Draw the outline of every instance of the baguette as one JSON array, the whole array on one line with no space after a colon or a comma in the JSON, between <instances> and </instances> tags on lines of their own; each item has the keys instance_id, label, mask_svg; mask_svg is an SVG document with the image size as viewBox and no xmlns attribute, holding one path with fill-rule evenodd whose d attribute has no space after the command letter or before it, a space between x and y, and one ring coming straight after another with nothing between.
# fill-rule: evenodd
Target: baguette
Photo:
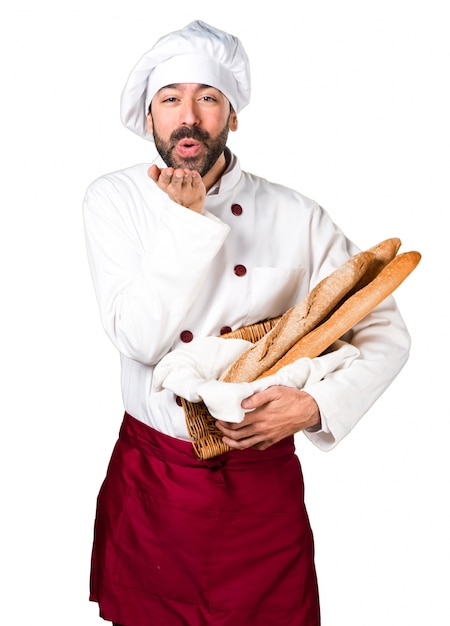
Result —
<instances>
[{"instance_id":1,"label":"baguette","mask_svg":"<svg viewBox=\"0 0 450 626\"><path fill-rule=\"evenodd\" d=\"M394 259L401 245L401 240L398 238L391 238L385 240L370 248L368 251L374 254L374 259L365 273L349 295L351 295L371 282L380 272L389 263Z\"/></svg>"},{"instance_id":2,"label":"baguette","mask_svg":"<svg viewBox=\"0 0 450 626\"><path fill-rule=\"evenodd\" d=\"M360 321L374 308L395 290L415 268L421 259L420 252L412 251L397 255L370 283L346 300L333 315L302 338L273 366L265 371L259 378L273 375L284 366L302 357L314 358L320 355L338 339Z\"/></svg>"},{"instance_id":3,"label":"baguette","mask_svg":"<svg viewBox=\"0 0 450 626\"><path fill-rule=\"evenodd\" d=\"M346 293L356 285L374 260L375 256L372 252L367 251L356 254L349 259L342 266L320 281L302 301L287 311L269 332L252 346L225 371L220 380L224 382L251 382L272 366L302 337L308 333L322 321L342 299Z\"/></svg>"},{"instance_id":4,"label":"baguette","mask_svg":"<svg viewBox=\"0 0 450 626\"><path fill-rule=\"evenodd\" d=\"M383 241L368 249L374 256L372 261L365 272L355 286L347 292L338 304L330 312L326 318L330 317L336 310L342 306L343 302L353 295L372 281L388 263L394 259L401 245L401 240L398 238L391 238Z\"/></svg>"}]
</instances>

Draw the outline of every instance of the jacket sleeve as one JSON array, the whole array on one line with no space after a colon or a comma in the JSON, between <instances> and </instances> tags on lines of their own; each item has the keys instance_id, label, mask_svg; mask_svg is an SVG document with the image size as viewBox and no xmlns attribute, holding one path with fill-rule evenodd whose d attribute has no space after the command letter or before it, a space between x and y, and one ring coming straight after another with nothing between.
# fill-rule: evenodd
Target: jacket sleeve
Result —
<instances>
[{"instance_id":1,"label":"jacket sleeve","mask_svg":"<svg viewBox=\"0 0 450 626\"><path fill-rule=\"evenodd\" d=\"M86 242L89 263L104 329L122 355L145 364L154 364L167 352L174 341L184 315L195 300L212 260L222 245L230 228L210 214L200 215L170 201L166 196L158 197L154 207L147 207L152 213L152 235L144 241L142 234L138 219L131 217L129 208L124 207L123 192L119 195L110 182L99 178L86 192L83 208Z\"/></svg>"},{"instance_id":2,"label":"jacket sleeve","mask_svg":"<svg viewBox=\"0 0 450 626\"><path fill-rule=\"evenodd\" d=\"M316 401L321 411L322 427L317 431L304 431L307 437L322 450L330 450L345 437L393 381L408 359L410 346L410 337L393 298L389 297L351 331L347 339L361 351L359 357L345 370L338 371L328 375L321 381L305 389Z\"/></svg>"}]
</instances>

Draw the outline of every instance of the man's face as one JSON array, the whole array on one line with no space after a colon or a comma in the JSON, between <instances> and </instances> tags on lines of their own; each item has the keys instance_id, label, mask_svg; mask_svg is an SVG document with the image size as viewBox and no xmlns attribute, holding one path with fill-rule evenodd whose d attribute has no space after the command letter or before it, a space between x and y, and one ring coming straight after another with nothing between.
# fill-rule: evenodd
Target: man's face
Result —
<instances>
[{"instance_id":1,"label":"man's face","mask_svg":"<svg viewBox=\"0 0 450 626\"><path fill-rule=\"evenodd\" d=\"M203 178L212 168L225 148L229 130L237 130L237 118L226 97L217 89L203 85L191 83L184 83L167 86L161 89L152 100L151 111L147 118L147 129L153 133L156 148L168 167L197 170Z\"/></svg>"}]
</instances>

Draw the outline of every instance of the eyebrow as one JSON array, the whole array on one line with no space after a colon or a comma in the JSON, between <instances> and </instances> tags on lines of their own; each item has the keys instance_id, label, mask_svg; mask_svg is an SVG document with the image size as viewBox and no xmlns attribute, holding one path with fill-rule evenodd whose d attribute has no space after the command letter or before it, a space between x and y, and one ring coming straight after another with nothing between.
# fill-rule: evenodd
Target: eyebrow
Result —
<instances>
[{"instance_id":1,"label":"eyebrow","mask_svg":"<svg viewBox=\"0 0 450 626\"><path fill-rule=\"evenodd\" d=\"M179 89L182 84L185 84L183 83L175 83L171 84L168 84L163 87L158 91L162 91L165 89ZM199 89L211 88L217 90L217 88L207 84L199 84Z\"/></svg>"}]
</instances>

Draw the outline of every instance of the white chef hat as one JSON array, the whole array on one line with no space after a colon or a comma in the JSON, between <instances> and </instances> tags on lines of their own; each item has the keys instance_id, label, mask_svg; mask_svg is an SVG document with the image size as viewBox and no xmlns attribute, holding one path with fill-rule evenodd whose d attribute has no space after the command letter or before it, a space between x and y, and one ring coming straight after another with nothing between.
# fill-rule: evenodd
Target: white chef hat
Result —
<instances>
[{"instance_id":1,"label":"white chef hat","mask_svg":"<svg viewBox=\"0 0 450 626\"><path fill-rule=\"evenodd\" d=\"M196 83L205 84L219 89L229 100L234 110L238 112L248 104L250 97L250 72L248 59L244 49L238 38L215 28L201 21L194 21L181 30L170 33L158 40L152 49L143 56L131 72L121 96L120 114L123 124L132 131L149 140L153 140L153 136L146 131L146 120L149 104L158 90L167 85L177 83Z\"/></svg>"}]
</instances>

